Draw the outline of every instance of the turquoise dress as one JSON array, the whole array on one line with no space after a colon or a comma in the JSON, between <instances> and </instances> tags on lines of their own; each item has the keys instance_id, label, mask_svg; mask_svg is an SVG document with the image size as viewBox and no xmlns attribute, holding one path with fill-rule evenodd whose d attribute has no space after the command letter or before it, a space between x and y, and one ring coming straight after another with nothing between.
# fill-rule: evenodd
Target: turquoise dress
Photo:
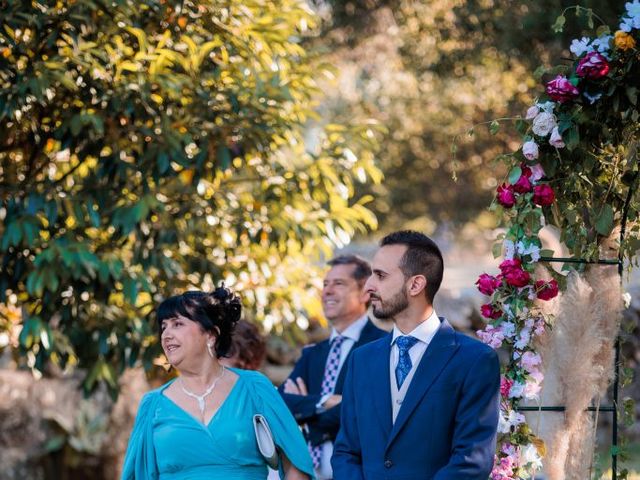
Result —
<instances>
[{"instance_id":1,"label":"turquoise dress","mask_svg":"<svg viewBox=\"0 0 640 480\"><path fill-rule=\"evenodd\" d=\"M235 369L230 369L239 376L228 396L208 424L204 425L163 394L170 383L148 393L142 398L126 454L122 476L123 480L145 480L149 479L168 480L265 480L267 476L267 465L258 450L253 427L253 415L258 412L266 417L277 445L286 455L293 465L313 478L313 466L303 437L292 415L271 383L265 376L257 372ZM281 467L279 476L284 479Z\"/></svg>"}]
</instances>

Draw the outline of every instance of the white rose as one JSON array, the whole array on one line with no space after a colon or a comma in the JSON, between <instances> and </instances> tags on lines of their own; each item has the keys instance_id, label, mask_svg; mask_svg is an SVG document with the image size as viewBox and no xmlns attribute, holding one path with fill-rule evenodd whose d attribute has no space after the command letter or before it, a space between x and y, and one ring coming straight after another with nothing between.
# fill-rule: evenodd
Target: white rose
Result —
<instances>
[{"instance_id":1,"label":"white rose","mask_svg":"<svg viewBox=\"0 0 640 480\"><path fill-rule=\"evenodd\" d=\"M554 114L543 112L537 115L533 121L532 129L534 134L543 137L547 136L557 124Z\"/></svg>"},{"instance_id":2,"label":"white rose","mask_svg":"<svg viewBox=\"0 0 640 480\"><path fill-rule=\"evenodd\" d=\"M552 131L551 136L549 140L549 143L556 148L561 148L565 147L565 144L558 130L558 127L554 127Z\"/></svg>"},{"instance_id":3,"label":"white rose","mask_svg":"<svg viewBox=\"0 0 640 480\"><path fill-rule=\"evenodd\" d=\"M531 140L524 143L522 147L523 155L529 160L537 159L539 155L539 149L537 143Z\"/></svg>"},{"instance_id":4,"label":"white rose","mask_svg":"<svg viewBox=\"0 0 640 480\"><path fill-rule=\"evenodd\" d=\"M538 106L535 105L530 107L529 108L526 113L526 117L525 117L528 121L533 119L539 114L540 110Z\"/></svg>"},{"instance_id":5,"label":"white rose","mask_svg":"<svg viewBox=\"0 0 640 480\"><path fill-rule=\"evenodd\" d=\"M509 391L509 398L521 398L523 395L525 387L525 385L519 382L515 382L512 386Z\"/></svg>"}]
</instances>

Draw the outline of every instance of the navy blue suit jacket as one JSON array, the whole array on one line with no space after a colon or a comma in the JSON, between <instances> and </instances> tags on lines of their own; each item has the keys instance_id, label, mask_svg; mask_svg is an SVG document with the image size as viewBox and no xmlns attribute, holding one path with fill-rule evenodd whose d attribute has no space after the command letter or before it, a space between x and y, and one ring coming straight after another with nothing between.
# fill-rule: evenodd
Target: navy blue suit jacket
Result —
<instances>
[{"instance_id":1,"label":"navy blue suit jacket","mask_svg":"<svg viewBox=\"0 0 640 480\"><path fill-rule=\"evenodd\" d=\"M441 325L418 365L395 422L392 424L390 369L391 334L357 350L351 358L343 393L341 427L334 445L332 464L335 480L486 480L492 470L499 411L499 392L500 378L498 357L492 349L480 342L455 331L446 320L441 319Z\"/></svg>"},{"instance_id":2,"label":"navy blue suit jacket","mask_svg":"<svg viewBox=\"0 0 640 480\"><path fill-rule=\"evenodd\" d=\"M305 347L289 378L295 381L299 376L305 382L308 392L306 396L284 393L283 384L279 389L281 395L296 420L300 424L307 424L308 428L305 434L309 442L313 445L318 445L326 441L334 441L340 425L340 404L318 414L316 406L321 398L321 386L324 374L324 370L330 347L329 339L316 344ZM337 379L334 391L335 394L342 394L348 362L355 349L367 343L385 336L387 332L376 327L369 319L362 330L359 339L350 350Z\"/></svg>"}]
</instances>

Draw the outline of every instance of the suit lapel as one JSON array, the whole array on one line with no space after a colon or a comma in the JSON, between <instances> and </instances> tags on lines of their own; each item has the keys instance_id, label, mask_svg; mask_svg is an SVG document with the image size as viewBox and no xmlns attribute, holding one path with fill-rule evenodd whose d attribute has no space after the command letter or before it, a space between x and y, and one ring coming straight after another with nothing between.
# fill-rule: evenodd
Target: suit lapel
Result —
<instances>
[{"instance_id":1,"label":"suit lapel","mask_svg":"<svg viewBox=\"0 0 640 480\"><path fill-rule=\"evenodd\" d=\"M371 401L375 404L377 412L377 416L380 421L386 437L392 429L392 415L390 381L390 351L392 335L388 334L383 340L376 342L376 352L370 356L369 376L371 383L371 387L366 391L373 392Z\"/></svg>"},{"instance_id":2,"label":"suit lapel","mask_svg":"<svg viewBox=\"0 0 640 480\"><path fill-rule=\"evenodd\" d=\"M348 363L350 357L355 349L379 337L373 335L376 329L377 329L370 320L368 320L361 332L359 339L352 347L349 351L337 379L335 389L335 393L342 394L344 382L346 375L346 366ZM328 357L328 350L327 348L327 355L325 355L325 359Z\"/></svg>"},{"instance_id":3,"label":"suit lapel","mask_svg":"<svg viewBox=\"0 0 640 480\"><path fill-rule=\"evenodd\" d=\"M424 353L412 379L388 440L387 447L391 444L421 400L458 349L455 337L455 332L449 323L444 318L438 331ZM389 375L387 373L386 378L388 384L386 397L390 397ZM390 351L386 357L388 361ZM387 364L387 372L390 368Z\"/></svg>"}]
</instances>

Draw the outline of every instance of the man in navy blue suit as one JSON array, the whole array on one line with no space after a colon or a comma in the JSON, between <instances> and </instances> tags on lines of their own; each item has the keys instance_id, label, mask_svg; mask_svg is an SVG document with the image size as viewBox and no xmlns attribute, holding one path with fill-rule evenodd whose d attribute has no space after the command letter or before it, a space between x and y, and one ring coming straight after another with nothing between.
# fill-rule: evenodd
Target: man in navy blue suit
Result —
<instances>
[{"instance_id":1,"label":"man in navy blue suit","mask_svg":"<svg viewBox=\"0 0 640 480\"><path fill-rule=\"evenodd\" d=\"M394 320L394 330L385 337L361 347L351 356L343 393L341 427L335 443L332 461L335 480L486 480L492 470L499 411L499 365L496 353L492 349L478 341L456 332L446 320L438 317L433 307L433 299L440 286L443 274L443 260L437 245L422 233L401 230L384 238L372 264L373 273L364 287L370 296L374 315L379 318Z\"/></svg>"},{"instance_id":2,"label":"man in navy blue suit","mask_svg":"<svg viewBox=\"0 0 640 480\"><path fill-rule=\"evenodd\" d=\"M303 425L318 480L333 479L330 461L333 450L333 443L340 424L340 406L346 370L346 361L355 348L386 335L384 331L376 327L367 317L368 294L364 290L364 285L371 273L370 265L360 257L353 255L342 255L328 262L331 267L324 279L322 294L322 305L324 314L332 326L330 339L306 347L288 379L279 390L289 408L298 422Z\"/></svg>"}]
</instances>

